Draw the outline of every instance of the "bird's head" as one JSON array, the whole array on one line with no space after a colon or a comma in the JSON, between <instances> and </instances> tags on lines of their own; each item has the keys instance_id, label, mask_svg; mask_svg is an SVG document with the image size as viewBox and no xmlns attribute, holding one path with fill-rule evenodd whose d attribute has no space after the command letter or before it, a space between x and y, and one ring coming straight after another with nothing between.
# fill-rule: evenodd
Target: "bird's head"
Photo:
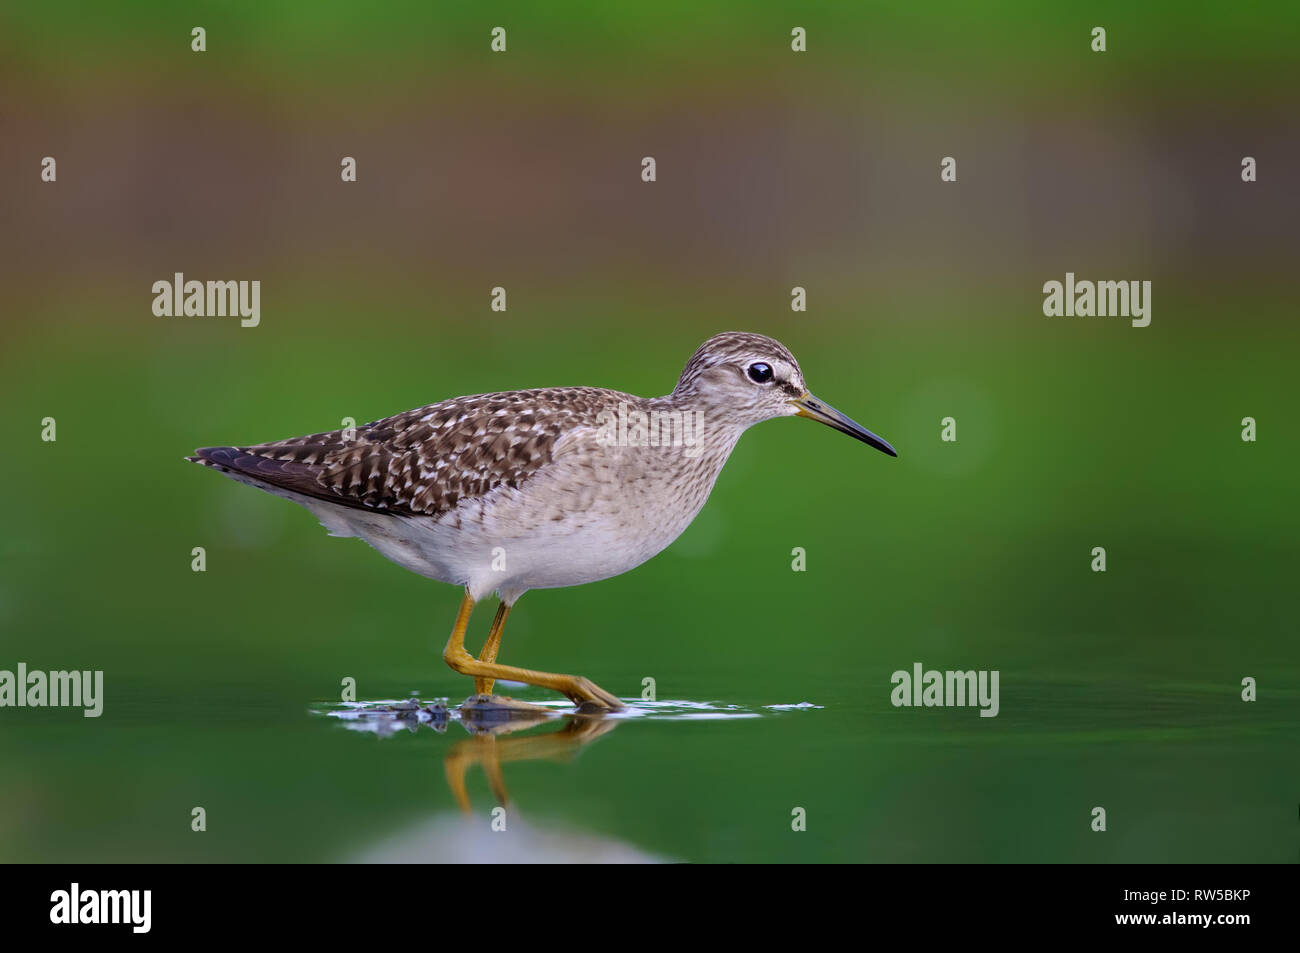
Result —
<instances>
[{"instance_id":1,"label":"bird's head","mask_svg":"<svg viewBox=\"0 0 1300 953\"><path fill-rule=\"evenodd\" d=\"M890 444L809 393L797 360L781 342L762 335L742 332L724 332L705 341L687 363L673 393L674 397L698 404L706 414L718 420L734 420L744 427L775 417L796 415L819 421L893 456L898 455Z\"/></svg>"}]
</instances>

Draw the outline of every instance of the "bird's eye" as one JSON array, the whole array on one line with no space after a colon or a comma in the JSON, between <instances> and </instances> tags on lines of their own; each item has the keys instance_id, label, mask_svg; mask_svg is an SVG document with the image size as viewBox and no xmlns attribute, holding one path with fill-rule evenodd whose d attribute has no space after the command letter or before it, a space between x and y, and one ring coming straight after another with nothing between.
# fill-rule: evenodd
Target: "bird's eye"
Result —
<instances>
[{"instance_id":1,"label":"bird's eye","mask_svg":"<svg viewBox=\"0 0 1300 953\"><path fill-rule=\"evenodd\" d=\"M759 362L751 364L748 368L747 373L749 378L756 383L769 383L773 378L773 369L766 363Z\"/></svg>"}]
</instances>

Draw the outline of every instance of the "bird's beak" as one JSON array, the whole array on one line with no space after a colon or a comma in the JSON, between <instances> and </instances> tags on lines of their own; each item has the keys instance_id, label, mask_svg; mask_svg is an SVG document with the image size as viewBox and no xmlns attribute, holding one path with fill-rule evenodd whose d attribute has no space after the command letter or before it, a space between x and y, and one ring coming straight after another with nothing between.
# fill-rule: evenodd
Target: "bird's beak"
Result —
<instances>
[{"instance_id":1,"label":"bird's beak","mask_svg":"<svg viewBox=\"0 0 1300 953\"><path fill-rule=\"evenodd\" d=\"M790 403L798 408L797 416L804 417L821 422L839 431L847 434L893 457L897 457L897 452L887 441L872 433L839 411L817 399L809 392L805 392L801 397L790 399Z\"/></svg>"}]
</instances>

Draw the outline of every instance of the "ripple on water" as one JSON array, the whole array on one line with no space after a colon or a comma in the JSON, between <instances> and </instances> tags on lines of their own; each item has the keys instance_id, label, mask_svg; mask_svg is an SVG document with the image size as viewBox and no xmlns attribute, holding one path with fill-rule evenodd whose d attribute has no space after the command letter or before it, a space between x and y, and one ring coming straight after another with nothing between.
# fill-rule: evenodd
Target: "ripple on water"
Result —
<instances>
[{"instance_id":1,"label":"ripple on water","mask_svg":"<svg viewBox=\"0 0 1300 953\"><path fill-rule=\"evenodd\" d=\"M449 722L466 722L460 706L449 705L446 698L425 702L412 698L316 704L310 713L339 720L350 730L387 736L403 730L414 731L423 725L443 732ZM616 712L601 713L603 718L622 721L633 720L686 721L753 719L772 713L819 710L825 707L808 702L763 705L756 708L716 701L656 700L633 699L624 701L628 707ZM547 719L573 715L577 713L571 702L562 698L528 702L535 707L535 716Z\"/></svg>"}]
</instances>

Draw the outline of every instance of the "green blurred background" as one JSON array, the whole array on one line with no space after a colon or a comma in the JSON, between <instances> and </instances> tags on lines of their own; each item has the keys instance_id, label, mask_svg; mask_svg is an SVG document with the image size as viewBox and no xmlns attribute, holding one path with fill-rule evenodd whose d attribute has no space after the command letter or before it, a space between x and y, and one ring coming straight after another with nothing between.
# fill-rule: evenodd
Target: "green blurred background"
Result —
<instances>
[{"instance_id":1,"label":"green blurred background","mask_svg":"<svg viewBox=\"0 0 1300 953\"><path fill-rule=\"evenodd\" d=\"M755 718L632 718L564 760L507 765L510 794L533 828L599 837L660 858L719 861L1296 861L1297 857L1297 453L1296 156L1300 151L1296 4L712 4L191 3L144 2L90 9L58 2L0 6L0 285L3 289L0 428L9 477L0 547L0 668L104 669L106 711L0 709L0 860L349 860L402 838L429 859L491 858L491 841L461 843L437 825L456 808L443 769L463 730L370 737L309 713L355 677L361 699L464 697L470 686L439 658L460 594L391 566L358 541L331 541L307 512L182 462L195 446L251 443L366 421L457 394L568 383L666 394L693 348L719 329L764 331L792 348L816 393L895 443L897 461L801 420L769 422L744 437L699 519L673 547L634 573L583 588L530 593L512 616L502 661L582 674L627 697L653 676L660 698L741 707ZM891 708L889 675L913 664L1001 671L1001 714ZM1041 285L1070 271L1082 278L1152 280L1152 323L1043 317ZM178 271L196 279L260 279L262 323L153 317L151 284ZM492 798L482 773L470 770L471 831L486 830ZM489 52L491 27L507 28L508 53ZM790 312L792 286L808 288L808 313ZM939 182L941 157L958 159L958 182ZM1259 182L1239 180L1243 155L1258 158ZM339 181L341 157L357 157L358 182ZM643 155L657 157L658 182L639 181ZM1108 52L1089 50L1092 26L1108 29ZM790 52L792 27L807 28L808 53ZM191 27L206 27L207 53L190 52ZM1239 700L1244 676L1259 679L1259 701ZM495 285L508 289L509 311L488 310ZM1092 547L1107 548L1108 572L1090 572ZM57 183L39 181L45 155L58 159ZM1095 805L1108 809L1106 833L1088 828ZM189 830L193 806L207 809L208 831ZM193 546L207 548L207 572L190 571ZM807 549L807 572L791 572L791 548ZM1258 420L1258 442L1240 440L1244 416ZM790 831L793 807L808 810L808 831ZM57 418L57 443L39 439L45 416ZM945 416L957 419L958 441L939 441Z\"/></svg>"}]
</instances>

